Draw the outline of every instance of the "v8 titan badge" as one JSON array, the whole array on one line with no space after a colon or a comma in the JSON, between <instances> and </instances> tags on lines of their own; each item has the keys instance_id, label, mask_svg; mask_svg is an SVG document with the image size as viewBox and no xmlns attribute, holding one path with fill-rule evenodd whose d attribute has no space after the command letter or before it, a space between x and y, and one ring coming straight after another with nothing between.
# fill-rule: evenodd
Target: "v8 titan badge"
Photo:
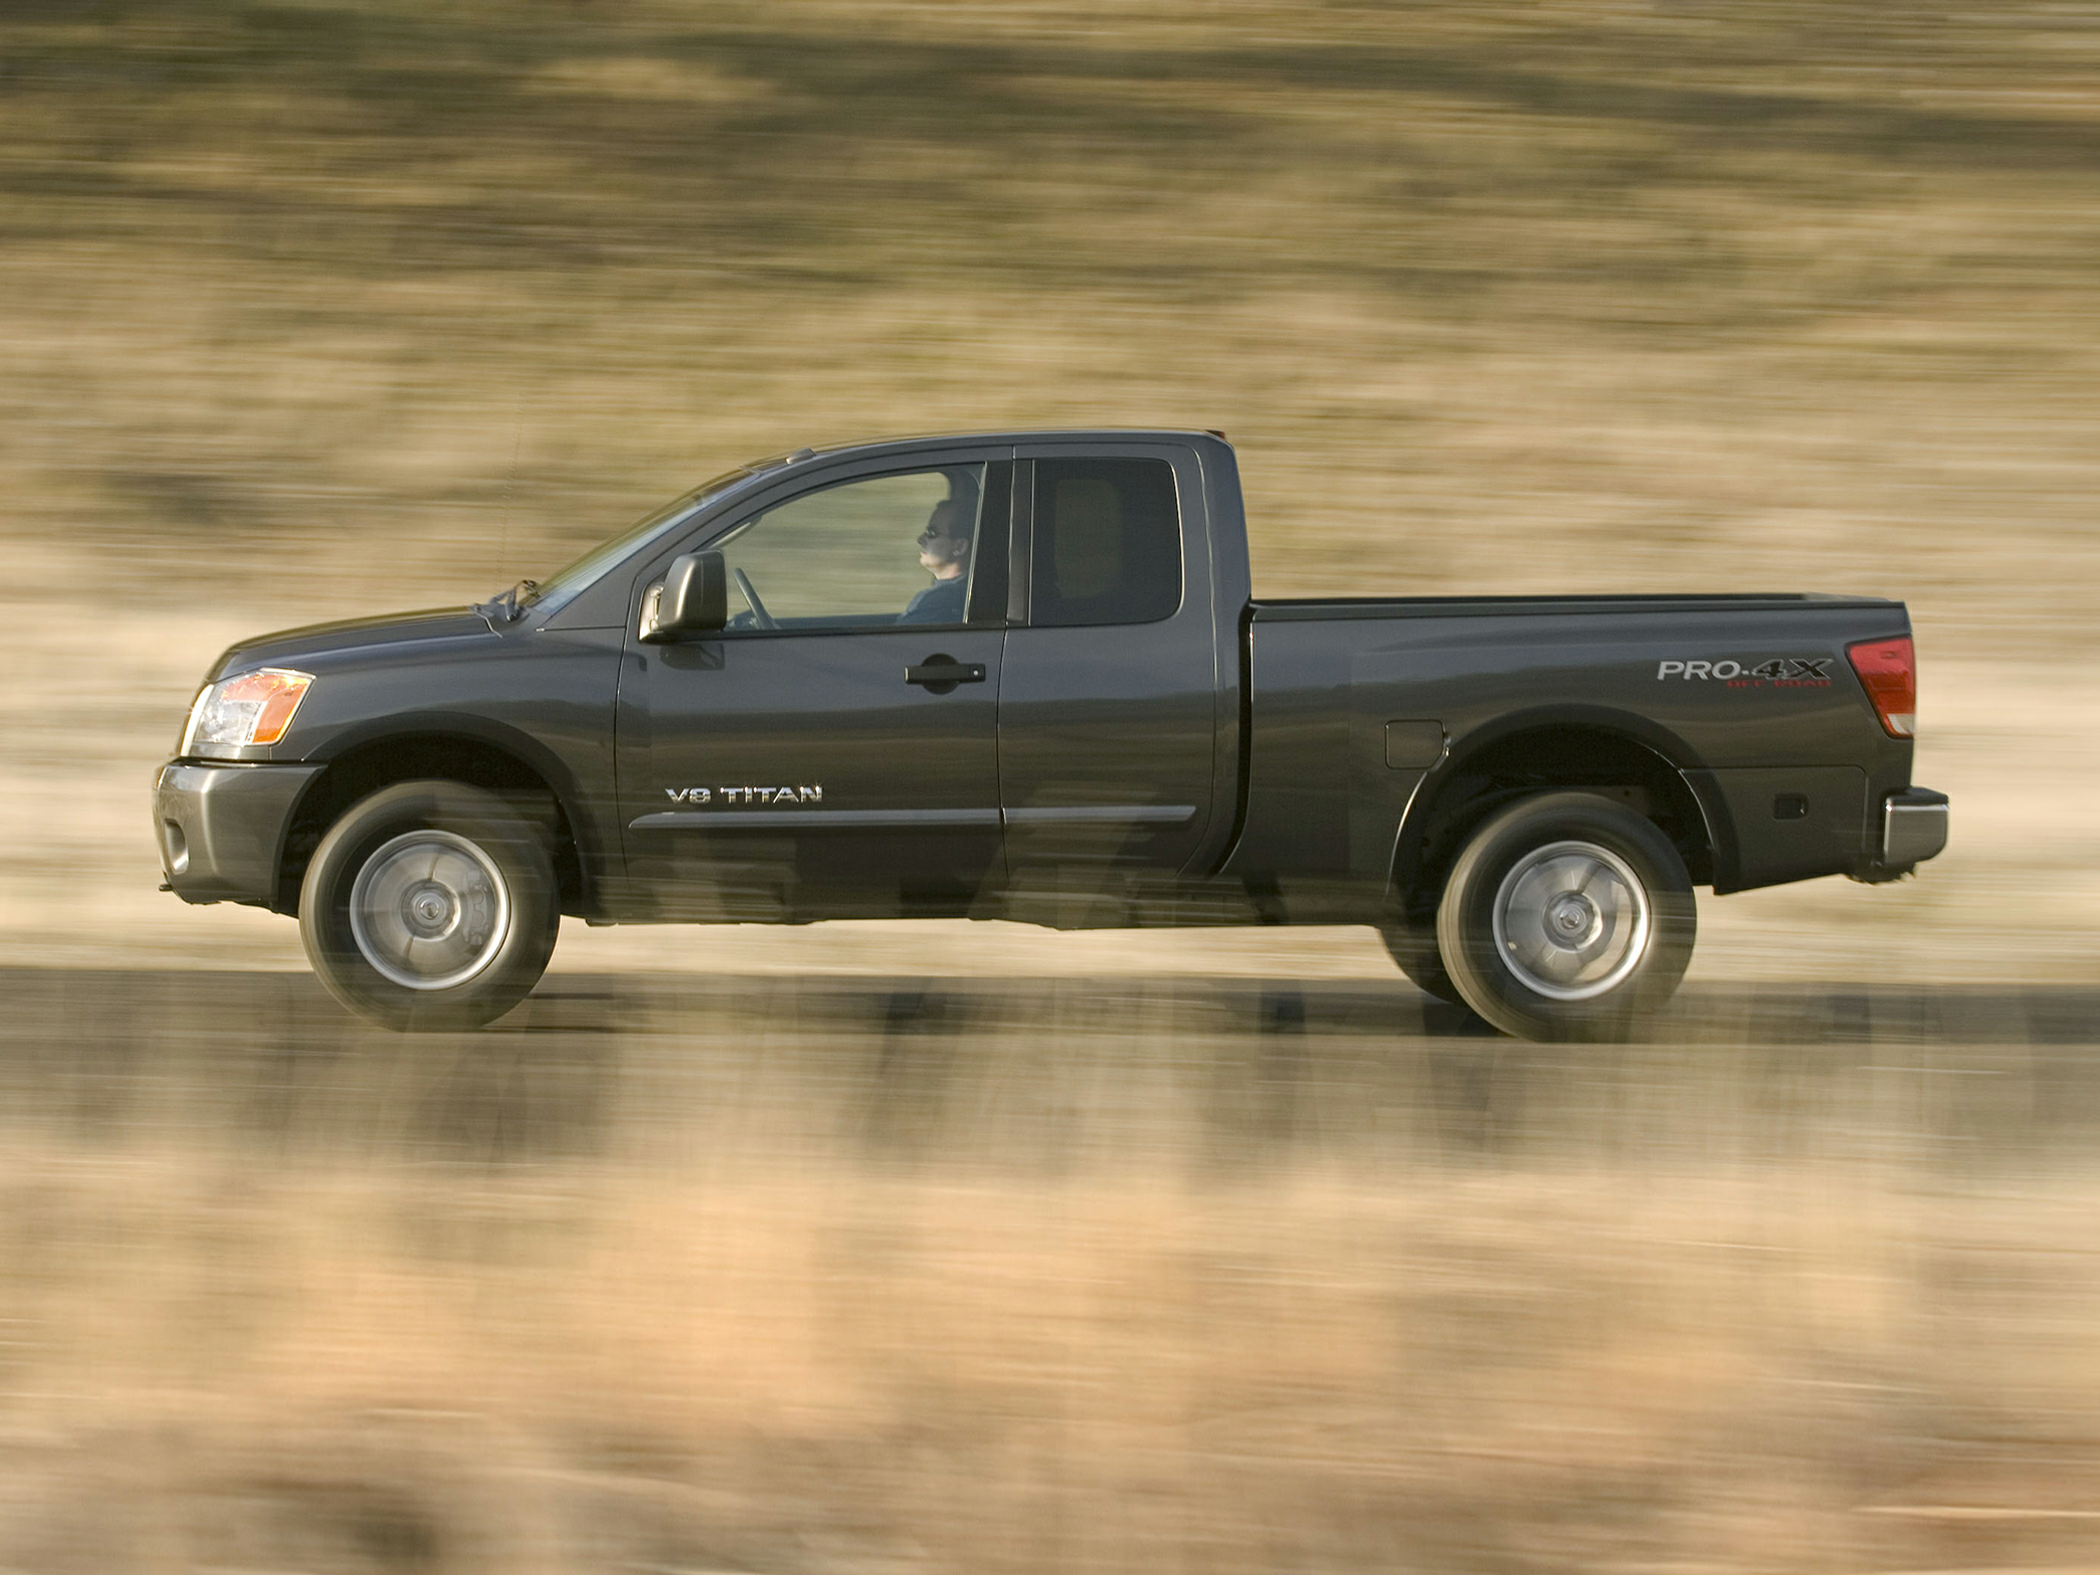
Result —
<instances>
[{"instance_id":1,"label":"v8 titan badge","mask_svg":"<svg viewBox=\"0 0 2100 1575\"><path fill-rule=\"evenodd\" d=\"M715 803L743 806L766 805L799 805L820 804L823 799L823 788L820 784L776 787L760 786L698 786L679 788L667 787L663 790L673 803L704 805Z\"/></svg>"},{"instance_id":2,"label":"v8 titan badge","mask_svg":"<svg viewBox=\"0 0 2100 1575\"><path fill-rule=\"evenodd\" d=\"M1717 680L1732 688L1780 687L1785 688L1828 688L1833 684L1828 672L1835 657L1798 658L1777 656L1750 664L1731 659L1713 661L1698 659L1660 661L1655 677L1659 681L1675 678L1685 681Z\"/></svg>"}]
</instances>

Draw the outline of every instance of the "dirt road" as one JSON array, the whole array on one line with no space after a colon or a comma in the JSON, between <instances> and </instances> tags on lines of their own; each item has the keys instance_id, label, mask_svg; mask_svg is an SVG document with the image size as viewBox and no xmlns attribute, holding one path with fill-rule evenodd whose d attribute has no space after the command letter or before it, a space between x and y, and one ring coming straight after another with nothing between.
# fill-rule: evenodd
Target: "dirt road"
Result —
<instances>
[{"instance_id":1,"label":"dirt road","mask_svg":"<svg viewBox=\"0 0 2100 1575\"><path fill-rule=\"evenodd\" d=\"M833 1167L897 1159L1030 1178L1100 1167L1178 1183L1271 1163L1337 1165L1368 1179L1445 1163L1750 1161L1780 1155L1882 1160L1899 1152L1922 1173L2081 1159L2100 1144L2100 987L1788 985L1688 988L1654 1041L1634 1046L1549 1047L1508 1041L1400 981L1295 982L1187 977L562 976L488 1033L401 1038L364 1027L298 973L1 970L0 1070L9 1127L117 1150L174 1136L285 1163L443 1158L502 1164L588 1156L626 1165L760 1163L793 1150Z\"/></svg>"}]
</instances>

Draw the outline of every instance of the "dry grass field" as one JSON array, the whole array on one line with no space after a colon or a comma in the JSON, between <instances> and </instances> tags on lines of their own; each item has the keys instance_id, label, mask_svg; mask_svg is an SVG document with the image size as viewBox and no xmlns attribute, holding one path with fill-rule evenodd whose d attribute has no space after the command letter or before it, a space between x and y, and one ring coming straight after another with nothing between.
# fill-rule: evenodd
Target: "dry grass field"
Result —
<instances>
[{"instance_id":1,"label":"dry grass field","mask_svg":"<svg viewBox=\"0 0 2100 1575\"><path fill-rule=\"evenodd\" d=\"M40 548L26 574L41 595L94 589L109 611L256 587L290 619L382 602L461 599L552 564L691 482L756 453L893 431L1084 422L1218 426L1242 445L1263 588L1855 587L1913 598L1931 656L2055 653L2090 621L2100 231L2099 38L2083 6L2011 0L1918 16L1866 0L1214 5L688 0L217 0L189 6L85 0L0 18L0 401L7 538Z\"/></svg>"},{"instance_id":2,"label":"dry grass field","mask_svg":"<svg viewBox=\"0 0 2100 1575\"><path fill-rule=\"evenodd\" d=\"M12 1568L42 1571L1131 1571L1859 1571L2093 1568L2100 1371L2082 1331L2099 1285L2089 1251L2065 1252L2093 1213L2090 1185L1955 1206L1839 1171L1773 1185L1672 1176L1411 1176L1375 1189L1320 1175L1240 1187L763 1174L700 1186L569 1171L432 1184L419 1174L274 1176L259 1198L238 1169L17 1154L3 1191L17 1228L82 1238L72 1252L25 1255L38 1276L14 1302L1 1538Z\"/></svg>"},{"instance_id":3,"label":"dry grass field","mask_svg":"<svg viewBox=\"0 0 2100 1575\"><path fill-rule=\"evenodd\" d=\"M0 1571L902 1573L908 1571L1834 1572L2100 1570L2100 1261L2092 1249L2100 839L2092 824L2100 459L2100 18L2088 4L2025 0L1924 11L1858 0L1422 0L1416 4L1037 0L82 0L0 7ZM1663 1044L1583 1059L1510 1047L1420 1007L1366 933L1064 938L1002 926L565 934L546 993L502 1033L408 1044L354 1029L305 980L284 921L158 896L144 795L199 672L227 639L260 627L474 597L555 564L691 482L763 452L896 431L1081 423L1223 427L1241 450L1261 590L1856 589L1910 600L1924 664L1919 779L1956 795L1955 846L1917 882L1871 892L1832 881L1709 903L1687 1005Z\"/></svg>"}]
</instances>

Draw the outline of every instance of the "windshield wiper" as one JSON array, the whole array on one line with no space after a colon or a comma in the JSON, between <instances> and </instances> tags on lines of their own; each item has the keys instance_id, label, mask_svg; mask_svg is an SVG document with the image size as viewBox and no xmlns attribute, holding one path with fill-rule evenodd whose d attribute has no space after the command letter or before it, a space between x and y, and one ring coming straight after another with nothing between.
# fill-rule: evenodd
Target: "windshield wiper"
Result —
<instances>
[{"instance_id":1,"label":"windshield wiper","mask_svg":"<svg viewBox=\"0 0 2100 1575\"><path fill-rule=\"evenodd\" d=\"M499 617L506 622L515 622L538 595L539 583L530 579L524 579L485 602L477 604L475 610L492 618Z\"/></svg>"}]
</instances>

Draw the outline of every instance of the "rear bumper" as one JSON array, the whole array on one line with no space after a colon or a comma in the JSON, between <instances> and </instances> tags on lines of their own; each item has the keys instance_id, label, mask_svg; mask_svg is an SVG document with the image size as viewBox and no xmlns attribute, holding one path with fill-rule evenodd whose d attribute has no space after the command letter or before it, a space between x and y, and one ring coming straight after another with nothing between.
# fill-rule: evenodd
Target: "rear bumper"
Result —
<instances>
[{"instance_id":1,"label":"rear bumper","mask_svg":"<svg viewBox=\"0 0 2100 1575\"><path fill-rule=\"evenodd\" d=\"M1947 795L1927 789L1913 787L1888 796L1883 808L1881 859L1887 865L1912 865L1935 857L1944 850L1948 840L1949 802Z\"/></svg>"},{"instance_id":2,"label":"rear bumper","mask_svg":"<svg viewBox=\"0 0 2100 1575\"><path fill-rule=\"evenodd\" d=\"M163 765L156 781L152 813L167 886L186 902L202 904L229 901L268 905L274 899L278 861L291 812L308 783L324 768L319 765L199 765L178 763Z\"/></svg>"},{"instance_id":3,"label":"rear bumper","mask_svg":"<svg viewBox=\"0 0 2100 1575\"><path fill-rule=\"evenodd\" d=\"M1948 796L1925 788L1912 787L1890 794L1883 800L1874 861L1860 877L1869 880L1893 880L1942 852L1947 845L1950 807Z\"/></svg>"}]
</instances>

